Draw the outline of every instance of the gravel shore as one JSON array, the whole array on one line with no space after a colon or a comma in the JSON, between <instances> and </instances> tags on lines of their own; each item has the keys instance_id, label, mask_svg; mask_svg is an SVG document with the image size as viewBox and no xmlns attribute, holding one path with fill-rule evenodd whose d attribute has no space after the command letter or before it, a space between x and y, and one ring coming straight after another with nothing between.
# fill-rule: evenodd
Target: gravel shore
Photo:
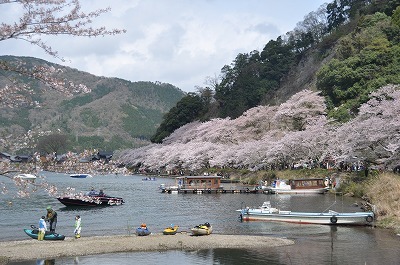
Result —
<instances>
[{"instance_id":1,"label":"gravel shore","mask_svg":"<svg viewBox=\"0 0 400 265\"><path fill-rule=\"evenodd\" d=\"M67 256L71 257L87 255L122 252L145 251L186 250L202 249L221 248L232 248L239 249L276 247L294 244L294 241L287 239L262 236L236 235L229 235L213 234L206 236L194 236L184 233L179 233L175 235L152 234L148 236L140 237L135 235L129 236L107 236L83 237L79 239L67 238L63 241L46 241L28 240L18 241L0 242L0 265L6 264L11 261L17 261L54 258Z\"/></svg>"}]
</instances>

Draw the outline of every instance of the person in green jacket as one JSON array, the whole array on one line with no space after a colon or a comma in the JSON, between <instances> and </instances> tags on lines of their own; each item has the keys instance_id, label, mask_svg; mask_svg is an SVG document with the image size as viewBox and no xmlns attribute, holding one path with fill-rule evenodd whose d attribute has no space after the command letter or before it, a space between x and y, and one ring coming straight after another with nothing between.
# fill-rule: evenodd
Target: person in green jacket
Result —
<instances>
[{"instance_id":1,"label":"person in green jacket","mask_svg":"<svg viewBox=\"0 0 400 265\"><path fill-rule=\"evenodd\" d=\"M49 228L50 232L51 232L55 233L57 221L57 212L52 209L51 206L49 206L46 208L47 212L45 220L49 222Z\"/></svg>"}]
</instances>

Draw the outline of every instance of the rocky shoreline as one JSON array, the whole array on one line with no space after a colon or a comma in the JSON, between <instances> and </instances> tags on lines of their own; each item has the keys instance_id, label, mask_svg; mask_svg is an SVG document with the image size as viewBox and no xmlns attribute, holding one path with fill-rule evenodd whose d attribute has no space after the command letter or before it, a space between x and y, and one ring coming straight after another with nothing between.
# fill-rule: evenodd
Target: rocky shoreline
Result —
<instances>
[{"instance_id":1,"label":"rocky shoreline","mask_svg":"<svg viewBox=\"0 0 400 265\"><path fill-rule=\"evenodd\" d=\"M289 239L261 236L239 235L232 235L212 234L208 236L194 236L184 233L179 233L175 235L152 234L144 237L136 236L106 236L84 237L79 239L67 238L63 241L45 241L29 240L0 242L0 264L2 265L12 261L17 261L41 259L46 259L62 257L70 257L120 252L182 250L196 250L201 249L224 248L242 249L276 247L290 245L294 244L294 241Z\"/></svg>"}]
</instances>

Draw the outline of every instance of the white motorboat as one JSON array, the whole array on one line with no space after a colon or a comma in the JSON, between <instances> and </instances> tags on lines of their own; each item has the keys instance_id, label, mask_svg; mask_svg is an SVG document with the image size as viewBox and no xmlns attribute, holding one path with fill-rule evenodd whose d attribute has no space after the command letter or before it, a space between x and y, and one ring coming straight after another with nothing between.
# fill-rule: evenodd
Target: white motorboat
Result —
<instances>
[{"instance_id":1,"label":"white motorboat","mask_svg":"<svg viewBox=\"0 0 400 265\"><path fill-rule=\"evenodd\" d=\"M92 175L88 174L83 174L84 173L80 174L70 174L70 177L75 178L92 178Z\"/></svg>"},{"instance_id":2,"label":"white motorboat","mask_svg":"<svg viewBox=\"0 0 400 265\"><path fill-rule=\"evenodd\" d=\"M27 173L22 173L24 174L19 174L13 177L15 179L30 180L32 181L36 179L37 177L36 175Z\"/></svg>"},{"instance_id":3,"label":"white motorboat","mask_svg":"<svg viewBox=\"0 0 400 265\"><path fill-rule=\"evenodd\" d=\"M327 212L296 212L276 209L272 207L269 201L266 201L261 207L255 208L251 208L247 207L243 209L237 210L240 214L240 219L243 221L272 221L305 224L339 225L372 225L374 220L374 212L351 212L347 213L343 212L338 212L330 210Z\"/></svg>"}]
</instances>

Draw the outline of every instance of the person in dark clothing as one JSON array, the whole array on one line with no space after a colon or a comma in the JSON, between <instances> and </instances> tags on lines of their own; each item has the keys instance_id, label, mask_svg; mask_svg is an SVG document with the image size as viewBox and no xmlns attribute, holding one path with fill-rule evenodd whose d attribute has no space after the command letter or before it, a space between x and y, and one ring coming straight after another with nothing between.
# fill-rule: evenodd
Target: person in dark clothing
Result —
<instances>
[{"instance_id":1,"label":"person in dark clothing","mask_svg":"<svg viewBox=\"0 0 400 265\"><path fill-rule=\"evenodd\" d=\"M55 232L57 221L57 212L56 212L49 206L46 208L47 212L45 220L49 222L49 228L50 232Z\"/></svg>"}]
</instances>

